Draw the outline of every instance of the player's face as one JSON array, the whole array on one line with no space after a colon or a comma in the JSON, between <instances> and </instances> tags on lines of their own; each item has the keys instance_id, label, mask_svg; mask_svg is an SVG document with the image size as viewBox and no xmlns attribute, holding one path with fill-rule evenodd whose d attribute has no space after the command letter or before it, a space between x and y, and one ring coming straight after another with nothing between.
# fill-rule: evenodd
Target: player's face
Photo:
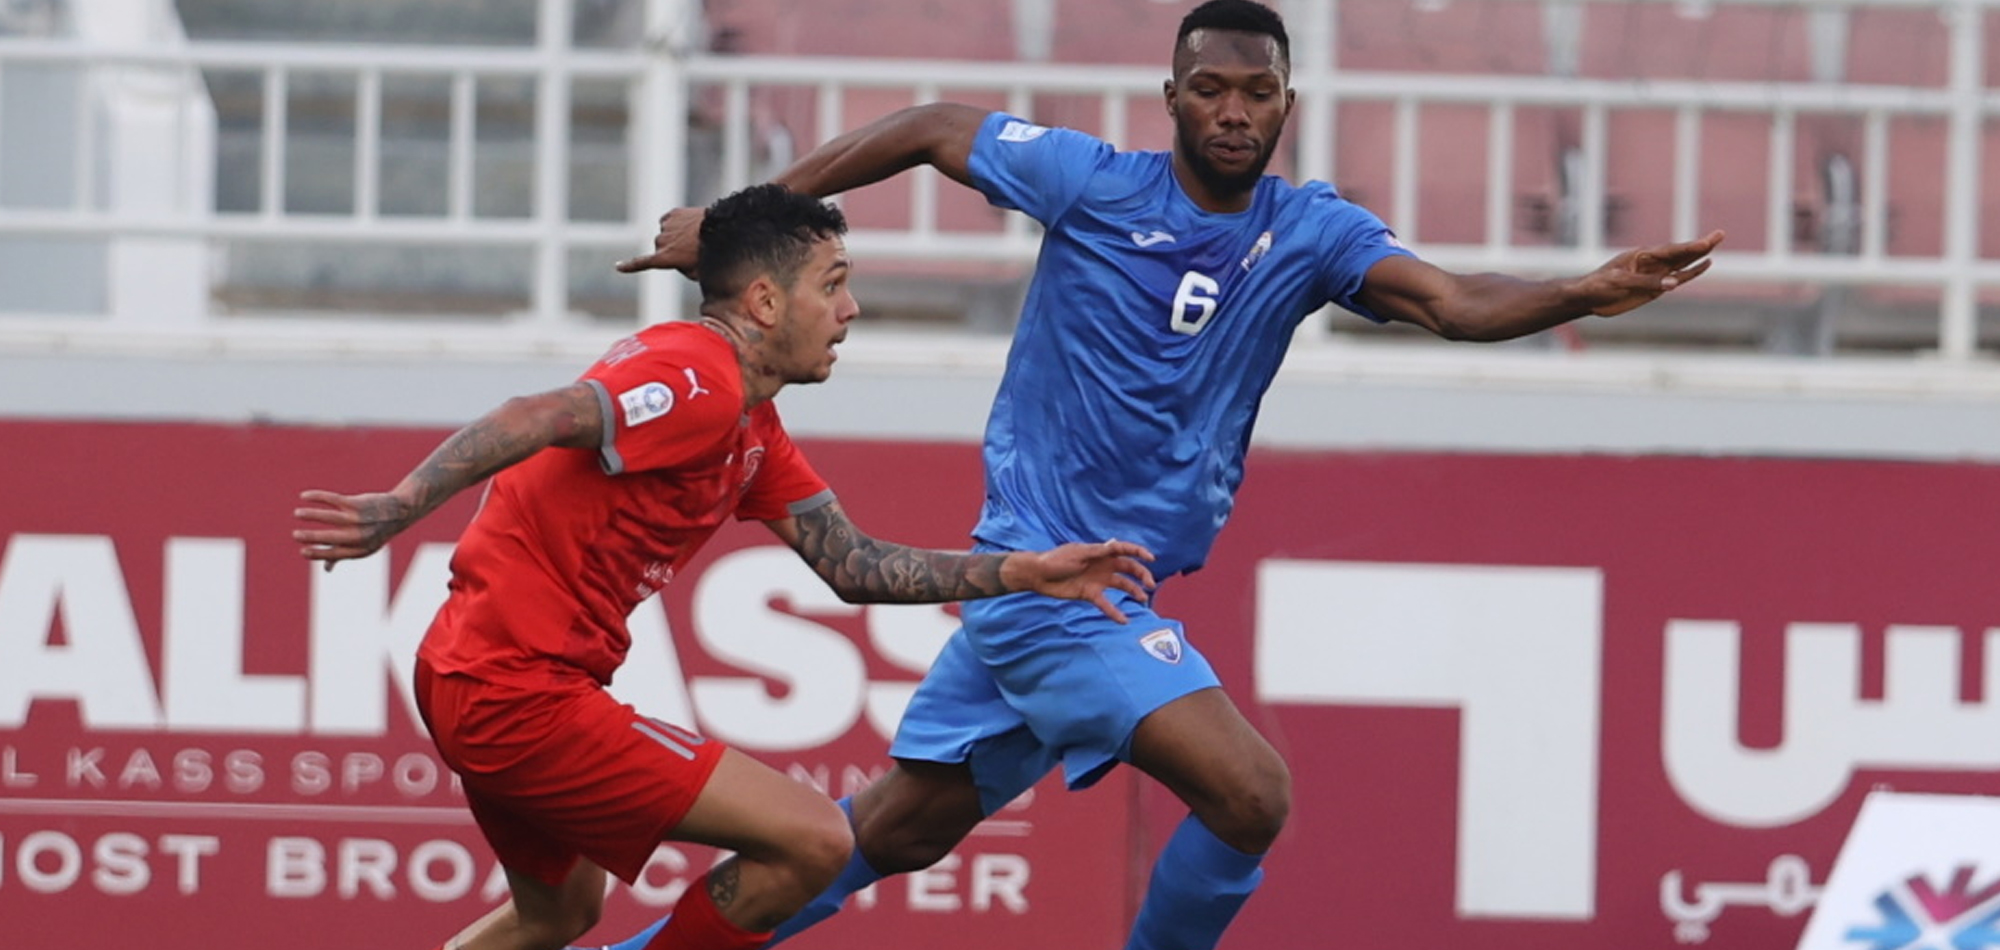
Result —
<instances>
[{"instance_id":1,"label":"player's face","mask_svg":"<svg viewBox=\"0 0 2000 950\"><path fill-rule=\"evenodd\" d=\"M1288 70L1274 38L1261 34L1237 31L1199 30L1190 35L1175 56L1175 79L1166 86L1167 104L1176 126L1175 161L1212 198L1231 198L1251 190L1263 174L1283 131L1294 97L1287 85Z\"/></svg>"},{"instance_id":2,"label":"player's face","mask_svg":"<svg viewBox=\"0 0 2000 950\"><path fill-rule=\"evenodd\" d=\"M817 242L787 295L787 311L777 330L787 383L812 383L827 380L836 359L835 346L845 340L849 323L859 314L859 307L850 290L848 278L852 267L841 238L835 237Z\"/></svg>"}]
</instances>

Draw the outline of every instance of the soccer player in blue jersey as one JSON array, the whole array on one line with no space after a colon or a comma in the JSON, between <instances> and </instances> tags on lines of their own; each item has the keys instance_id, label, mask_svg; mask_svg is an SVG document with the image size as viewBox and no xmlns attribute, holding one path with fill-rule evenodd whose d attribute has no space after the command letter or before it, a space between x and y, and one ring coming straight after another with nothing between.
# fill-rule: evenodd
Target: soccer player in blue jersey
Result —
<instances>
[{"instance_id":1,"label":"soccer player in blue jersey","mask_svg":"<svg viewBox=\"0 0 2000 950\"><path fill-rule=\"evenodd\" d=\"M1257 411L1298 324L1328 300L1378 322L1409 322L1449 339L1502 341L1589 315L1611 316L1642 305L1704 273L1722 234L1625 252L1580 278L1537 281L1444 271L1413 256L1378 218L1319 181L1297 186L1264 172L1292 108L1287 35L1279 15L1252 0L1210 0L1186 15L1178 34L1164 100L1177 130L1170 152L1122 152L1093 137L963 105L935 103L895 113L811 151L776 180L809 195L832 195L925 163L1047 229L985 437L986 503L974 535L983 551L1040 549L1077 536L1130 538L1154 550L1159 578L1200 568L1232 507ZM836 912L848 895L887 875L922 869L941 859L982 820L1059 765L1071 789L1088 787L1121 761L1135 766L1174 792L1190 810L1157 859L1128 949L1211 948L1261 879L1260 861L1286 821L1290 796L1288 766L1232 703L1182 624L1134 602L1129 625L1114 624L1090 606L1018 595L964 604L962 622L909 704L891 749L891 770L848 801L858 848L838 882L778 931L780 941ZM690 267L699 212L681 208L663 217L655 253L619 264L622 271ZM651 930L618 947L646 948Z\"/></svg>"}]
</instances>

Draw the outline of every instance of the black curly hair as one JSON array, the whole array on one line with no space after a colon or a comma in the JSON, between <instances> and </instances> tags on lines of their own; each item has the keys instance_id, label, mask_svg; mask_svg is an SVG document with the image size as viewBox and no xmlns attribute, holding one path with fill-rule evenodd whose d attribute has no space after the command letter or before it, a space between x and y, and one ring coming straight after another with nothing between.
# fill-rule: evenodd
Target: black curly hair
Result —
<instances>
[{"instance_id":1,"label":"black curly hair","mask_svg":"<svg viewBox=\"0 0 2000 950\"><path fill-rule=\"evenodd\" d=\"M1281 66L1288 68L1290 61L1289 37L1282 18L1275 10L1255 0L1207 0L1188 13L1181 22L1176 39L1176 55L1184 47L1191 33L1204 29L1236 31L1267 35L1276 40Z\"/></svg>"},{"instance_id":2,"label":"black curly hair","mask_svg":"<svg viewBox=\"0 0 2000 950\"><path fill-rule=\"evenodd\" d=\"M767 275L786 288L794 282L816 242L845 234L848 225L841 211L828 203L776 184L760 184L729 194L710 205L700 228L697 267L704 301L721 301L738 294L759 276Z\"/></svg>"}]
</instances>

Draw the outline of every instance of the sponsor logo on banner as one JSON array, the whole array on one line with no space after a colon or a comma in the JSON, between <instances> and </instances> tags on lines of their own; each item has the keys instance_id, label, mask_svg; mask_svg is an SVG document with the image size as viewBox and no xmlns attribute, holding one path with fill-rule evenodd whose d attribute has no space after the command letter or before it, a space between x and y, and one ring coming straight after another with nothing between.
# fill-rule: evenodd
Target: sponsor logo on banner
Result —
<instances>
[{"instance_id":1,"label":"sponsor logo on banner","mask_svg":"<svg viewBox=\"0 0 2000 950\"><path fill-rule=\"evenodd\" d=\"M2000 797L1914 794L1877 791L1868 796L1840 853L1798 950L1989 950L2000 947L2000 854Z\"/></svg>"},{"instance_id":2,"label":"sponsor logo on banner","mask_svg":"<svg viewBox=\"0 0 2000 950\"><path fill-rule=\"evenodd\" d=\"M1287 759L1303 808L1268 861L1269 876L1229 939L1277 946L1333 919L1354 946L1476 946L1497 950L1794 947L1809 915L1826 930L1806 950L1884 950L1913 926L1944 950L1986 950L2000 891L2000 844L1984 819L1938 802L1919 820L1840 844L1871 785L2000 796L2000 624L1983 581L2000 518L1978 502L2000 494L2000 466L1286 451L1260 454L1227 534L1201 573L1174 581L1162 609L1195 631L1236 703ZM163 950L262 944L332 950L354 922L435 941L504 899L506 884L410 703L413 652L446 593L452 544L477 501L468 492L373 556L324 571L296 557L289 517L298 489L404 472L445 435L435 431L130 424L0 422L0 445L22 447L23 465L0 465L0 940L24 948L152 943ZM636 607L613 694L659 720L746 751L830 795L853 794L887 767L886 746L922 672L959 625L953 607L846 604L800 558L757 527L729 526L671 579L666 558L618 581L667 588ZM1186 809L1123 768L1093 791L1065 794L1059 772L989 819L940 864L857 893L842 925L900 946L954 940L959 950L1120 941L1162 828ZM943 547L960 538L981 497L976 445L803 440L802 450L885 537ZM633 885L615 885L593 945L628 936L670 906L715 855L670 844ZM1180 626L1123 633L1162 663L1188 655ZM1859 840L1936 841L1934 852L1887 851L1856 877ZM1884 510L1838 522L1842 543L1829 545L1827 498L1864 499ZM1472 523L1438 503L1498 487L1506 499ZM1315 497L1368 498L1364 531L1345 505L1300 505ZM145 464L102 465L102 445ZM649 411L637 389L614 412ZM158 504L158 484L176 485L176 504Z\"/></svg>"},{"instance_id":3,"label":"sponsor logo on banner","mask_svg":"<svg viewBox=\"0 0 2000 950\"><path fill-rule=\"evenodd\" d=\"M1951 869L1949 882L1937 884L1921 872L1884 889L1873 899L1876 920L1847 928L1846 941L1873 950L1898 950L1921 945L1921 941L1933 939L1955 950L2000 947L2000 884L1994 874L1982 872L1978 864L1966 863Z\"/></svg>"}]
</instances>

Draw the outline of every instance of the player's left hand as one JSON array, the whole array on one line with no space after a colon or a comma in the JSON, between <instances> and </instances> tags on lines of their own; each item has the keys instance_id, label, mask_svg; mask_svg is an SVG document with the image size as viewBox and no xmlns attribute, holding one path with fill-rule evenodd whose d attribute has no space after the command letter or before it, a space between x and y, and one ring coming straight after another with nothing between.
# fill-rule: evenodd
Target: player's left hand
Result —
<instances>
[{"instance_id":1,"label":"player's left hand","mask_svg":"<svg viewBox=\"0 0 2000 950\"><path fill-rule=\"evenodd\" d=\"M1712 265L1709 255L1725 238L1724 231L1716 230L1697 240L1639 248L1619 255L1582 278L1578 289L1591 304L1590 312L1599 316L1613 316L1636 308L1698 277Z\"/></svg>"},{"instance_id":2,"label":"player's left hand","mask_svg":"<svg viewBox=\"0 0 2000 950\"><path fill-rule=\"evenodd\" d=\"M1009 562L1020 562L1025 575L1015 587L1062 599L1088 600L1116 622L1125 623L1129 618L1108 599L1107 590L1116 588L1144 604L1156 582L1144 563L1155 558L1148 549L1135 543L1108 539L1098 543L1070 543L1042 552L1011 558Z\"/></svg>"},{"instance_id":3,"label":"player's left hand","mask_svg":"<svg viewBox=\"0 0 2000 950\"><path fill-rule=\"evenodd\" d=\"M414 520L413 505L391 493L372 493L344 495L322 490L306 490L299 497L311 506L295 508L294 516L300 520L318 523L326 527L295 529L292 538L304 546L299 551L305 558L324 562L329 571L338 560L366 557L379 549Z\"/></svg>"}]
</instances>

